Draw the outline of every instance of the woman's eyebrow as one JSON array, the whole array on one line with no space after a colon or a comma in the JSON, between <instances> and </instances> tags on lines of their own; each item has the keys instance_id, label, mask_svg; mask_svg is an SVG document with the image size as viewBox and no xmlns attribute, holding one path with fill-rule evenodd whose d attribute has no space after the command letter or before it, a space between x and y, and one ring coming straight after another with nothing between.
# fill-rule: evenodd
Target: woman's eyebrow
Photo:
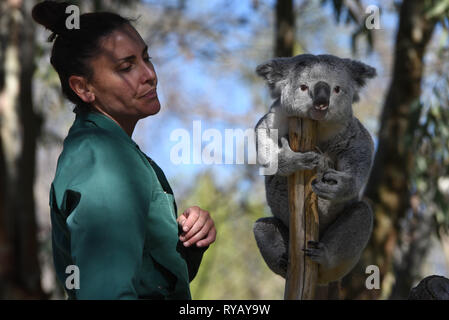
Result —
<instances>
[{"instance_id":1,"label":"woman's eyebrow","mask_svg":"<svg viewBox=\"0 0 449 320\"><path fill-rule=\"evenodd\" d=\"M126 57L118 59L117 58L117 62L133 60L137 57L135 55L131 55ZM148 45L145 45L145 46L142 52L142 55L146 52L148 51Z\"/></svg>"}]
</instances>

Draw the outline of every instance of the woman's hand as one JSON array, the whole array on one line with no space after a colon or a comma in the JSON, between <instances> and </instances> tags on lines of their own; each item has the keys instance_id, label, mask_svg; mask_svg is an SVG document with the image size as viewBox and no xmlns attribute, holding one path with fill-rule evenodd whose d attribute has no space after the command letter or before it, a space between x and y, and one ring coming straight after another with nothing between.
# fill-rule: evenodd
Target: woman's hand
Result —
<instances>
[{"instance_id":1,"label":"woman's hand","mask_svg":"<svg viewBox=\"0 0 449 320\"><path fill-rule=\"evenodd\" d=\"M204 247L209 245L215 241L216 237L216 230L212 219L208 211L203 210L197 206L193 206L185 210L183 214L179 216L177 220L178 224L183 228L183 232L179 238L183 243L184 246L187 247L196 244L197 247Z\"/></svg>"}]
</instances>

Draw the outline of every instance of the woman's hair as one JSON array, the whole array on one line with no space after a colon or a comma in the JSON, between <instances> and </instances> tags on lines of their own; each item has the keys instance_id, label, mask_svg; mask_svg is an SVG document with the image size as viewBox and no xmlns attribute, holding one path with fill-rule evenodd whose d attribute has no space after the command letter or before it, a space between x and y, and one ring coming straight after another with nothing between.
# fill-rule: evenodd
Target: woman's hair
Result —
<instances>
[{"instance_id":1,"label":"woman's hair","mask_svg":"<svg viewBox=\"0 0 449 320\"><path fill-rule=\"evenodd\" d=\"M44 1L34 6L32 12L32 16L35 21L53 32L48 38L48 42L54 41L50 61L52 65L58 73L60 80L63 94L72 102L80 108L89 108L89 104L85 103L71 88L68 79L72 75L84 76L88 81L92 79L93 71L89 63L90 59L98 54L101 48L101 38L111 33L126 24L130 24L131 20L110 12L102 12L88 13L80 15L79 28L69 29L66 26L66 19L70 16L66 12L66 8L72 4L66 2Z\"/></svg>"}]
</instances>

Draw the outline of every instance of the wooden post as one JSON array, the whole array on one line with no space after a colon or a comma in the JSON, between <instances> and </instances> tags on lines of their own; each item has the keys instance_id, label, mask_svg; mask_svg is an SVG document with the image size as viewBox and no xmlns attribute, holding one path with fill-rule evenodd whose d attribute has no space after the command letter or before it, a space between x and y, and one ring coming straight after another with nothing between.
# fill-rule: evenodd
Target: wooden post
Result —
<instances>
[{"instance_id":1,"label":"wooden post","mask_svg":"<svg viewBox=\"0 0 449 320\"><path fill-rule=\"evenodd\" d=\"M284 298L287 300L309 300L314 299L318 272L318 265L306 257L302 249L306 248L307 242L311 240L318 241L319 226L317 202L317 197L313 192L310 184L315 175L314 170L297 171L288 177L288 192L290 216L289 235L289 250L288 265ZM302 152L313 151L316 144L317 126L317 122L309 119L295 118L291 117L289 120L289 138L290 146L293 151Z\"/></svg>"}]
</instances>

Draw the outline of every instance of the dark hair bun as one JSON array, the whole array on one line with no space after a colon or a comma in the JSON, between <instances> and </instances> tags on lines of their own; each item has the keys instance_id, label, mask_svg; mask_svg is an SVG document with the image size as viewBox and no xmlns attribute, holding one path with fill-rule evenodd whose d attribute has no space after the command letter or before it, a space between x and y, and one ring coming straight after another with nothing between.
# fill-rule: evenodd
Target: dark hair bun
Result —
<instances>
[{"instance_id":1,"label":"dark hair bun","mask_svg":"<svg viewBox=\"0 0 449 320\"><path fill-rule=\"evenodd\" d=\"M67 16L66 12L66 8L72 4L66 2L44 1L35 5L32 10L32 16L35 21L51 31L56 34L60 35L66 33L65 20Z\"/></svg>"}]
</instances>

